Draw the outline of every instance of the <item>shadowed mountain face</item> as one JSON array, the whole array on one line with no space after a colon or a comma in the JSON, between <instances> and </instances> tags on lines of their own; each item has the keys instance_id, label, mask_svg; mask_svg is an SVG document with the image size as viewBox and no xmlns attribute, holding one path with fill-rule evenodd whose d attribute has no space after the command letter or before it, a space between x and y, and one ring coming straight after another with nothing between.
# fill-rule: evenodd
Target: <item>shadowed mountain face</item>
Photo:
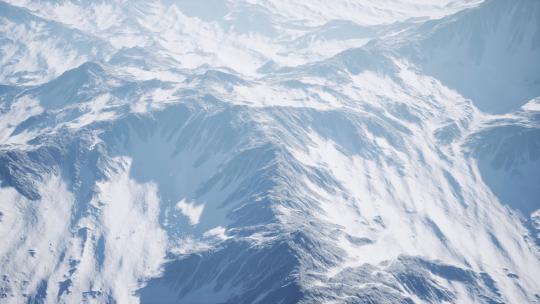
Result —
<instances>
[{"instance_id":1,"label":"shadowed mountain face","mask_svg":"<svg viewBox=\"0 0 540 304\"><path fill-rule=\"evenodd\" d=\"M540 68L540 10L539 1L500 1L488 1L482 6L434 21L427 22L413 32L418 42L414 46L413 57L427 74L432 75L467 98L471 99L480 110L491 113L506 113L517 110L523 105L540 94L540 76L537 72Z\"/></svg>"},{"instance_id":2,"label":"shadowed mountain face","mask_svg":"<svg viewBox=\"0 0 540 304\"><path fill-rule=\"evenodd\" d=\"M540 233L540 172L539 31L540 15L538 1L474 0L407 1L295 1L267 0L194 2L188 1L8 1L0 3L0 83L0 303L533 303L540 302Z\"/></svg>"}]
</instances>

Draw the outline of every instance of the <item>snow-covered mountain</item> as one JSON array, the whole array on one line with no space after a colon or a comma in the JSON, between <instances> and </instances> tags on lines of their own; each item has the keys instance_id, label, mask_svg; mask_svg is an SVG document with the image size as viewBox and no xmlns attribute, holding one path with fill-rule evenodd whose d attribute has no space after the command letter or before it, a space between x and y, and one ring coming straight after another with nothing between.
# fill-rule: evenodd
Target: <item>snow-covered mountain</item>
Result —
<instances>
[{"instance_id":1,"label":"snow-covered mountain","mask_svg":"<svg viewBox=\"0 0 540 304\"><path fill-rule=\"evenodd\" d=\"M274 0L142 1L0 0L0 244L0 303L540 303L540 1L483 0L291 1Z\"/></svg>"}]
</instances>

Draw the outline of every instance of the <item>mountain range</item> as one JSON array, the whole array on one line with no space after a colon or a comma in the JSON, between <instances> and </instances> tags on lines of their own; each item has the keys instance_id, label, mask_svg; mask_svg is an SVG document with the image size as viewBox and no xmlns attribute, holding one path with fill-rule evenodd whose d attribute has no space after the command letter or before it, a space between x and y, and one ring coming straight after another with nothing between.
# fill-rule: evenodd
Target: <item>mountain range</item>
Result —
<instances>
[{"instance_id":1,"label":"mountain range","mask_svg":"<svg viewBox=\"0 0 540 304\"><path fill-rule=\"evenodd\" d=\"M0 303L540 303L540 2L536 0L332 0L258 0L156 1L0 0Z\"/></svg>"}]
</instances>

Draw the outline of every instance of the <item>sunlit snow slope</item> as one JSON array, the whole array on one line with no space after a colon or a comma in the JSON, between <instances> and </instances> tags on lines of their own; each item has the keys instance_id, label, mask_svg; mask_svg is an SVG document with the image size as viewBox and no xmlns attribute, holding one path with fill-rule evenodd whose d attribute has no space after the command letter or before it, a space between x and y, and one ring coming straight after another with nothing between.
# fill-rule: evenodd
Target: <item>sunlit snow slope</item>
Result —
<instances>
[{"instance_id":1,"label":"sunlit snow slope","mask_svg":"<svg viewBox=\"0 0 540 304\"><path fill-rule=\"evenodd\" d=\"M536 0L385 0L288 1L276 0L140 1L10 0L0 2L0 303L540 303L540 2Z\"/></svg>"}]
</instances>

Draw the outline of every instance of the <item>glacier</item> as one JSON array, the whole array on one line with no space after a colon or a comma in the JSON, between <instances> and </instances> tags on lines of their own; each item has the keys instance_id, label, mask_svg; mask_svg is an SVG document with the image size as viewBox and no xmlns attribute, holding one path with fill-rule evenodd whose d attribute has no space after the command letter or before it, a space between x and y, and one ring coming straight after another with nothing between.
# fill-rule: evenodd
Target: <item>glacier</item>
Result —
<instances>
[{"instance_id":1,"label":"glacier","mask_svg":"<svg viewBox=\"0 0 540 304\"><path fill-rule=\"evenodd\" d=\"M540 303L540 2L536 0L365 0L305 1L262 0L152 1L0 0L0 303L518 303Z\"/></svg>"}]
</instances>

